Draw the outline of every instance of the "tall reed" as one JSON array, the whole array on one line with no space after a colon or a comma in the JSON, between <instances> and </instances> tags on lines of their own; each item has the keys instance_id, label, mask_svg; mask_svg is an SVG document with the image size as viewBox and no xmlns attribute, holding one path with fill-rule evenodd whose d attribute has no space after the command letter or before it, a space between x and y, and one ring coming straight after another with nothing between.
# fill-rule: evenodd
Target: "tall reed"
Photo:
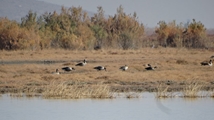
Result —
<instances>
[{"instance_id":1,"label":"tall reed","mask_svg":"<svg viewBox=\"0 0 214 120\"><path fill-rule=\"evenodd\" d=\"M169 86L163 85L164 84L159 84L156 89L158 90L155 92L155 97L158 98L171 98L176 96L175 92L171 91L169 91Z\"/></svg>"},{"instance_id":2,"label":"tall reed","mask_svg":"<svg viewBox=\"0 0 214 120\"><path fill-rule=\"evenodd\" d=\"M182 93L183 93L183 97L195 98L196 97L204 97L201 95L199 95L199 92L202 91L202 87L205 85L198 83L200 82L191 81L193 82L191 82L188 84L186 86L183 90Z\"/></svg>"}]
</instances>

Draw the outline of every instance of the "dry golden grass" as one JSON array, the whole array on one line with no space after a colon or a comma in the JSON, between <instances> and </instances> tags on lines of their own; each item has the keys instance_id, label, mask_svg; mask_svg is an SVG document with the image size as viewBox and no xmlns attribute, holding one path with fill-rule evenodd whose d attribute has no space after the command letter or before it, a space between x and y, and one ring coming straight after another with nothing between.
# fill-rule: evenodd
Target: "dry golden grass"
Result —
<instances>
[{"instance_id":1,"label":"dry golden grass","mask_svg":"<svg viewBox=\"0 0 214 120\"><path fill-rule=\"evenodd\" d=\"M188 98L205 97L201 94L198 93L201 91L202 91L202 87L205 85L198 82L194 81L191 82L188 84L186 86L182 92L183 93L183 97Z\"/></svg>"},{"instance_id":2,"label":"dry golden grass","mask_svg":"<svg viewBox=\"0 0 214 120\"><path fill-rule=\"evenodd\" d=\"M173 93L168 91L169 86L168 88L168 86L163 86L161 83L159 86L158 84L157 91L155 93L156 98L166 98L173 97Z\"/></svg>"},{"instance_id":3,"label":"dry golden grass","mask_svg":"<svg viewBox=\"0 0 214 120\"><path fill-rule=\"evenodd\" d=\"M113 95L110 91L109 86L101 84L90 86L91 85L87 85L80 83L76 83L71 85L64 83L51 83L45 87L45 89L43 93L43 97L48 98L69 98L73 99L86 98L112 98L113 96Z\"/></svg>"},{"instance_id":4,"label":"dry golden grass","mask_svg":"<svg viewBox=\"0 0 214 120\"><path fill-rule=\"evenodd\" d=\"M35 91L45 92L39 89L44 89L43 86L47 87L47 86L54 82L59 83L63 83L69 81L75 81L86 82L87 84L91 84L103 82L108 84L110 88L119 86L125 86L125 88L129 86L133 83L140 83L139 87L143 83L147 84L147 88L156 88L159 83L157 84L158 81L173 81L173 87L177 87L181 83L185 82L189 82L196 78L202 82L210 83L214 83L214 67L205 66L201 66L200 62L207 60L209 60L212 55L214 55L213 51L203 50L186 49L184 48L180 49L168 48L158 48L154 49L150 48L145 48L138 50L117 50L111 49L95 51L73 51L57 49L37 51L0 51L0 89L5 92L10 91L31 87L33 92L33 87L37 88ZM9 61L39 61L39 63L27 64L5 64ZM77 67L74 65L84 59L88 59L88 64L83 67ZM144 69L146 64L150 64L159 68L153 71L147 71ZM69 72L64 72L60 69L65 66L73 67L77 70ZM106 66L107 71L97 71L92 68L99 65ZM129 69L126 71L122 71L118 68L123 65L128 65ZM52 64L43 64L42 65L43 61L58 61ZM51 74L58 68L60 71L61 75ZM214 88L214 84L209 84L209 86L212 90ZM31 92L29 96L33 93Z\"/></svg>"}]
</instances>

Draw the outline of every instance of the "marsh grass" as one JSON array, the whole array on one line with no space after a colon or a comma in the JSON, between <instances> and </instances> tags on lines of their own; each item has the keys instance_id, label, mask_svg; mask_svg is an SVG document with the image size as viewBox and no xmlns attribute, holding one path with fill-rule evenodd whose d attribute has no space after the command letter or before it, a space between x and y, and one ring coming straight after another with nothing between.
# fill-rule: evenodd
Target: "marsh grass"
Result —
<instances>
[{"instance_id":1,"label":"marsh grass","mask_svg":"<svg viewBox=\"0 0 214 120\"><path fill-rule=\"evenodd\" d=\"M140 94L136 92L125 92L125 97L128 99L135 98L139 98L140 96Z\"/></svg>"},{"instance_id":2,"label":"marsh grass","mask_svg":"<svg viewBox=\"0 0 214 120\"><path fill-rule=\"evenodd\" d=\"M29 87L22 85L16 85L18 86L14 87L14 89L12 89L9 93L11 97L30 97L41 96L41 93L38 91L42 89L41 88L37 86Z\"/></svg>"},{"instance_id":3,"label":"marsh grass","mask_svg":"<svg viewBox=\"0 0 214 120\"><path fill-rule=\"evenodd\" d=\"M155 93L155 97L158 98L171 98L177 96L173 93L175 92L170 91L172 92L167 91L169 90L169 86L164 86L163 84L159 84L157 87L157 91Z\"/></svg>"},{"instance_id":4,"label":"marsh grass","mask_svg":"<svg viewBox=\"0 0 214 120\"><path fill-rule=\"evenodd\" d=\"M45 98L55 98L72 99L89 98L101 98L99 99L112 98L113 96L113 95L110 91L110 90L109 86L103 84L93 85L89 85L77 83L75 83L71 85L66 84L65 82L59 83L54 83L54 82L49 85L46 86L42 95Z\"/></svg>"},{"instance_id":5,"label":"marsh grass","mask_svg":"<svg viewBox=\"0 0 214 120\"><path fill-rule=\"evenodd\" d=\"M214 98L214 90L210 93L210 97L213 98Z\"/></svg>"},{"instance_id":6,"label":"marsh grass","mask_svg":"<svg viewBox=\"0 0 214 120\"><path fill-rule=\"evenodd\" d=\"M204 85L203 83L200 83L196 81L193 81L188 84L186 86L183 90L182 93L183 93L182 97L187 98L191 98L202 97L206 97L202 94L199 94L200 90L201 92Z\"/></svg>"},{"instance_id":7,"label":"marsh grass","mask_svg":"<svg viewBox=\"0 0 214 120\"><path fill-rule=\"evenodd\" d=\"M40 88L35 86L33 87L27 87L29 88L25 89L24 94L26 97L30 97L41 96L40 90L42 89Z\"/></svg>"},{"instance_id":8,"label":"marsh grass","mask_svg":"<svg viewBox=\"0 0 214 120\"><path fill-rule=\"evenodd\" d=\"M10 97L24 97L24 94L22 93L10 93L10 95L9 93Z\"/></svg>"}]
</instances>

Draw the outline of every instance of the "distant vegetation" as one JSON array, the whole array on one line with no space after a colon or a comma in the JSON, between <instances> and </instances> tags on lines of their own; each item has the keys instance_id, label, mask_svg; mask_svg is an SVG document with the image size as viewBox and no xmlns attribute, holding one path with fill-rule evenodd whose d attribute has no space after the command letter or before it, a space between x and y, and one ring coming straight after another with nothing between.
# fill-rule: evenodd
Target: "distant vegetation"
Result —
<instances>
[{"instance_id":1,"label":"distant vegetation","mask_svg":"<svg viewBox=\"0 0 214 120\"><path fill-rule=\"evenodd\" d=\"M34 50L41 49L60 48L72 50L87 50L104 48L125 49L123 50L132 49L137 49L154 45L156 46L173 47L200 48L210 48L214 47L214 42L211 40L213 36L207 36L205 27L200 21L198 22L194 19L189 23L184 25L182 24L178 24L174 21L167 23L164 21L160 21L157 28L155 30L155 34L148 36L145 35L145 29L143 23L138 22L138 18L136 13L130 14L125 13L122 6L119 6L115 15L113 16L105 17L103 7L97 7L97 13L94 14L94 16L90 17L87 14L81 7L74 7L68 8L62 7L60 14L55 11L51 13L45 13L39 16L35 12L31 11L24 17L21 19L21 23L4 18L0 18L0 50L16 50L23 49Z\"/></svg>"}]
</instances>

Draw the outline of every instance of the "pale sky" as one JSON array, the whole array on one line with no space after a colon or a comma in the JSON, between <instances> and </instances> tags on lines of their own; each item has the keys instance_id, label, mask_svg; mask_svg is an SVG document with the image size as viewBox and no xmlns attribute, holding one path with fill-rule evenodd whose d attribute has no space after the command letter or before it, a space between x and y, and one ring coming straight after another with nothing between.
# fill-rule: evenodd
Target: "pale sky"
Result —
<instances>
[{"instance_id":1,"label":"pale sky","mask_svg":"<svg viewBox=\"0 0 214 120\"><path fill-rule=\"evenodd\" d=\"M105 12L105 14L110 15L114 15L116 12L117 8L121 5L123 6L125 13L130 14L134 14L132 13L136 12L140 22L144 24L147 27L153 27L157 26L157 23L162 20L168 22L175 20L178 25L180 22L185 23L190 20L195 19L197 20L195 21L200 21L204 24L206 28L214 28L214 0L39 0L55 4L62 5L69 7L75 6L76 7L80 6L85 10L97 13L97 6L102 6Z\"/></svg>"}]
</instances>

